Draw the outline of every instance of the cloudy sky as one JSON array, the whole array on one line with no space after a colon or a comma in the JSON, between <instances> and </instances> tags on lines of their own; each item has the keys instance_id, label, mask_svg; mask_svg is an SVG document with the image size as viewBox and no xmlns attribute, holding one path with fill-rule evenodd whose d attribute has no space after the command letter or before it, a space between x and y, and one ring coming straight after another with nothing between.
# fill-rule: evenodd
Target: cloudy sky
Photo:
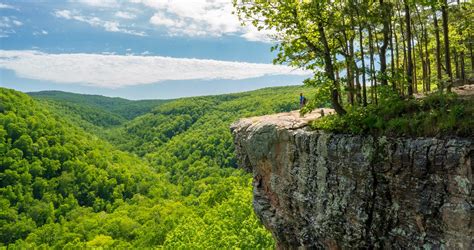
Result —
<instances>
[{"instance_id":1,"label":"cloudy sky","mask_svg":"<svg viewBox=\"0 0 474 250\"><path fill-rule=\"evenodd\" d=\"M301 84L302 80L308 76L308 72L284 66L271 64L274 55L270 51L272 42L267 33L258 31L251 27L242 27L234 14L231 0L40 0L0 0L0 86L24 91L55 90L123 97L133 99L167 98L235 92L273 86Z\"/></svg>"}]
</instances>

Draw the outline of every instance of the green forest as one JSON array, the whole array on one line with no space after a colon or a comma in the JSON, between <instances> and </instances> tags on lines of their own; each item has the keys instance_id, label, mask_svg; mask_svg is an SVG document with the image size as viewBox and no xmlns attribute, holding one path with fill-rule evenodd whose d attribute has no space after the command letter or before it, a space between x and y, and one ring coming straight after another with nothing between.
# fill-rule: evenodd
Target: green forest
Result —
<instances>
[{"instance_id":1,"label":"green forest","mask_svg":"<svg viewBox=\"0 0 474 250\"><path fill-rule=\"evenodd\" d=\"M235 11L243 25L253 26L259 30L271 31L277 44L271 48L276 54L274 64L286 64L313 71L315 76L305 81L306 85L315 87L315 94L305 113L318 106L320 101L329 101L341 119L351 119L356 116L366 116L367 111L385 105L397 106L397 101L421 97L431 92L450 93L455 86L472 83L474 78L474 56L473 51L474 35L474 6L472 1L422 0L365 1L349 0L323 1L317 0L277 1L265 1L233 0ZM397 110L403 113L403 106ZM351 115L341 118L347 112Z\"/></svg>"},{"instance_id":2,"label":"green forest","mask_svg":"<svg viewBox=\"0 0 474 250\"><path fill-rule=\"evenodd\" d=\"M3 88L0 89L0 154L1 158L0 187L0 241L3 246L23 248L44 247L158 247L175 248L272 248L274 244L271 235L258 221L252 209L251 176L236 168L232 138L228 126L238 118L287 111L298 108L298 94L309 89L302 87L279 87L237 94L187 98L165 101L148 102L120 100L104 97L51 92L32 93L33 98L23 93ZM135 107L135 114L126 110L128 106ZM108 104L113 102L113 110Z\"/></svg>"},{"instance_id":3,"label":"green forest","mask_svg":"<svg viewBox=\"0 0 474 250\"><path fill-rule=\"evenodd\" d=\"M237 168L232 137L229 128L230 124L240 118L295 110L299 108L299 92L306 94L310 102L301 110L302 115L319 107L332 107L338 115L328 115L311 123L312 128L347 133L399 136L472 136L474 132L474 98L460 98L454 91L457 86L474 83L473 31L474 9L472 1L397 0L393 1L333 1L233 0L235 11L242 24L273 32L276 43L271 49L275 56L274 63L288 65L312 71L314 75L301 86L269 88L243 93L164 100L145 100L139 101L54 91L46 91L27 94L0 87L0 247L17 248L83 248L87 247L216 249L225 248L261 249L274 248L273 236L259 222L253 211L251 176Z\"/></svg>"}]
</instances>

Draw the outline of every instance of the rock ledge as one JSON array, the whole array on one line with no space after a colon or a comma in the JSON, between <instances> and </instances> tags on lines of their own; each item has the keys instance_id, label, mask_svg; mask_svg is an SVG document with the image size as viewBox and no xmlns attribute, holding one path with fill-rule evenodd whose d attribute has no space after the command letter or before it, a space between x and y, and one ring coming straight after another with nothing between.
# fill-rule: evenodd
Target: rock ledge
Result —
<instances>
[{"instance_id":1,"label":"rock ledge","mask_svg":"<svg viewBox=\"0 0 474 250\"><path fill-rule=\"evenodd\" d=\"M295 112L243 119L230 126L234 137L238 165L253 174L254 210L262 222L272 233L277 242L277 247L283 249L302 248L327 248L331 249L360 248L438 248L473 249L473 214L472 179L473 138L391 138L328 133L320 131L312 131L305 125L320 114L317 110L303 119Z\"/></svg>"}]
</instances>

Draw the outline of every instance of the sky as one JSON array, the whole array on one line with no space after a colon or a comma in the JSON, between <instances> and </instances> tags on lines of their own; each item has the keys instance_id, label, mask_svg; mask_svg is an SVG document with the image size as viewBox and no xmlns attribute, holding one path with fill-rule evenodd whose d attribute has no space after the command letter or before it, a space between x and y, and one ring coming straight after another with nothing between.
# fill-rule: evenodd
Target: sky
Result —
<instances>
[{"instance_id":1,"label":"sky","mask_svg":"<svg viewBox=\"0 0 474 250\"><path fill-rule=\"evenodd\" d=\"M244 91L273 86L300 85L311 73L283 65L272 65L275 54L269 51L274 42L268 31L257 31L253 26L242 26L237 17L233 13L232 0L14 0L0 0L0 86L27 92L46 90L58 90L79 93L121 97L131 99L165 99L189 96L218 94Z\"/></svg>"}]
</instances>

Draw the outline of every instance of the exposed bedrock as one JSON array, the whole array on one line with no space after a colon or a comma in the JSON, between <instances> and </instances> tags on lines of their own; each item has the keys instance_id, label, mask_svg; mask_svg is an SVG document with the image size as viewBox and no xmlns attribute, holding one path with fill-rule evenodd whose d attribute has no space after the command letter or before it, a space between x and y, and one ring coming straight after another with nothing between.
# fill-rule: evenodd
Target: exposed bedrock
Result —
<instances>
[{"instance_id":1,"label":"exposed bedrock","mask_svg":"<svg viewBox=\"0 0 474 250\"><path fill-rule=\"evenodd\" d=\"M301 120L294 112L270 116L242 119L232 125L237 157L239 166L253 174L253 203L255 212L264 225L271 231L280 249L303 248L343 249L352 248L424 248L473 249L473 216L472 179L473 138L391 138L329 133L320 131L312 131L305 126L307 120Z\"/></svg>"}]
</instances>

